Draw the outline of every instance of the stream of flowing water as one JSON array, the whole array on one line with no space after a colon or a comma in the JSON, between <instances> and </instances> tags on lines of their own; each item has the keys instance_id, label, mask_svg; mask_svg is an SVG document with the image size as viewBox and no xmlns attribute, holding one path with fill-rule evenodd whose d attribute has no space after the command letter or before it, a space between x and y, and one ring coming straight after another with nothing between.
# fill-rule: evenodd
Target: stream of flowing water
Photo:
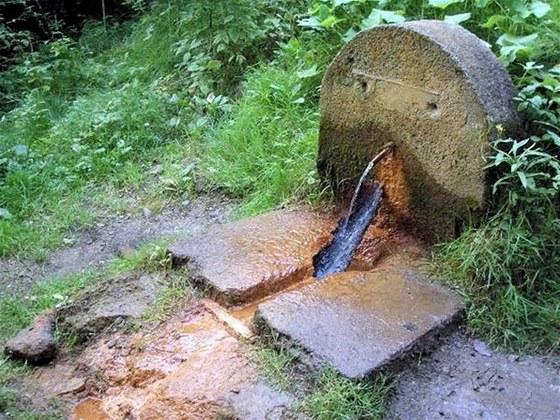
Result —
<instances>
[{"instance_id":1,"label":"stream of flowing water","mask_svg":"<svg viewBox=\"0 0 560 420\"><path fill-rule=\"evenodd\" d=\"M368 163L359 180L350 203L347 216L340 221L334 233L331 243L322 249L314 258L314 276L320 280L328 275L345 271L350 264L355 252L362 240L368 227L376 215L382 198L383 188L378 182L366 183L366 179L374 166L380 160L389 152L393 150L393 145L387 145L381 152Z\"/></svg>"}]
</instances>

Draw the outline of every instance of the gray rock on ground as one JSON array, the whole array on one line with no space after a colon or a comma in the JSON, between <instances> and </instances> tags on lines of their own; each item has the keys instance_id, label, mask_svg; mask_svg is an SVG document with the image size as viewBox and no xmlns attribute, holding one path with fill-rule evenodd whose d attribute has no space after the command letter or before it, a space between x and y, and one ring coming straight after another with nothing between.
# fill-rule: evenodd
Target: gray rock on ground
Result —
<instances>
[{"instance_id":1,"label":"gray rock on ground","mask_svg":"<svg viewBox=\"0 0 560 420\"><path fill-rule=\"evenodd\" d=\"M4 347L4 351L9 357L21 359L33 364L46 363L50 361L56 356L57 348L56 341L54 335L54 330L57 315L56 310L47 310L39 315L30 326L21 331L13 338L5 343Z\"/></svg>"}]
</instances>

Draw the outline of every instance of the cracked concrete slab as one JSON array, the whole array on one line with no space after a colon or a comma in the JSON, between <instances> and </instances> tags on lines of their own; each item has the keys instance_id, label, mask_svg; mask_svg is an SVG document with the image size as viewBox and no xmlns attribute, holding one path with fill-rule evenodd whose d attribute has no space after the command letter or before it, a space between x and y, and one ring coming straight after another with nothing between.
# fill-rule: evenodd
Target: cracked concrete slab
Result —
<instances>
[{"instance_id":1,"label":"cracked concrete slab","mask_svg":"<svg viewBox=\"0 0 560 420\"><path fill-rule=\"evenodd\" d=\"M281 294L277 297L260 305L256 314L255 323L259 330L274 330L294 344L304 349L316 363L331 365L342 374L351 378L364 377L407 355L409 351L430 341L434 334L457 319L463 308L463 304L455 294L436 284L431 283L422 270L421 263L399 256L387 259L371 272L349 272L332 275L298 290Z\"/></svg>"},{"instance_id":2,"label":"cracked concrete slab","mask_svg":"<svg viewBox=\"0 0 560 420\"><path fill-rule=\"evenodd\" d=\"M279 211L232 223L213 227L205 234L197 236L172 244L168 249L175 263L186 263L191 271L191 278L208 290L211 297L218 302L227 306L240 305L260 298L278 291L312 275L312 258L330 239L334 221L309 211Z\"/></svg>"}]
</instances>

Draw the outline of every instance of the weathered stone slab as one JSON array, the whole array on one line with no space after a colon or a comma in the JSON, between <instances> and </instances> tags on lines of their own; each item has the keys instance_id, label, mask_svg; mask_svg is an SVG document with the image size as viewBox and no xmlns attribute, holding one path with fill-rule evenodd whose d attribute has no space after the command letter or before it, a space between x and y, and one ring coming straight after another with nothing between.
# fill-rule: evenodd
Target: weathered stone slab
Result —
<instances>
[{"instance_id":1,"label":"weathered stone slab","mask_svg":"<svg viewBox=\"0 0 560 420\"><path fill-rule=\"evenodd\" d=\"M422 273L418 263L399 257L393 257L369 272L346 272L332 275L296 291L285 293L260 305L255 318L257 328L264 331L273 330L308 352L317 363L331 365L342 374L352 379L366 376L407 354L410 350L432 338L433 334L456 319L463 307L459 297L440 286L429 282L426 275Z\"/></svg>"},{"instance_id":2,"label":"weathered stone slab","mask_svg":"<svg viewBox=\"0 0 560 420\"><path fill-rule=\"evenodd\" d=\"M385 184L385 198L383 206L398 223L411 216L429 240L453 235L455 218L483 205L488 186L485 177L485 156L490 150L489 141L503 130L514 135L519 127L515 98L516 91L506 71L485 43L460 26L438 21L416 21L393 25L382 25L360 33L342 48L329 67L322 82L318 167L321 177L333 186L336 195L343 201L352 190L368 162L389 142L394 142L396 152L395 163L378 168L374 178Z\"/></svg>"},{"instance_id":3,"label":"weathered stone slab","mask_svg":"<svg viewBox=\"0 0 560 420\"><path fill-rule=\"evenodd\" d=\"M312 274L312 258L330 238L334 222L311 212L295 211L280 211L237 222L213 227L207 233L171 245L168 249L176 263L187 263L191 271L191 278L207 289L214 300L226 305L240 305L276 292Z\"/></svg>"}]
</instances>

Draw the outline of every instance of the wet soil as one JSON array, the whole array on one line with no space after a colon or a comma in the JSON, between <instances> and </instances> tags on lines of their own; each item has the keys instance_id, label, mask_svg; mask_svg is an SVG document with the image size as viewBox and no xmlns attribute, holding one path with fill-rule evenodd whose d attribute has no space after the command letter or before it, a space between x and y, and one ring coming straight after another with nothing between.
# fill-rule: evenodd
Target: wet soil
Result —
<instances>
[{"instance_id":1,"label":"wet soil","mask_svg":"<svg viewBox=\"0 0 560 420\"><path fill-rule=\"evenodd\" d=\"M294 401L292 396L275 390L259 377L258 367L251 355L251 348L228 331L221 322L200 303L188 310L179 313L166 322L154 328L127 335L119 331L109 332L97 338L77 357L60 360L55 364L37 370L20 384L19 393L36 409L49 408L49 401L56 399L66 402L66 411L71 419L95 420L104 419L212 419L222 415L226 418L265 418L285 412Z\"/></svg>"},{"instance_id":2,"label":"wet soil","mask_svg":"<svg viewBox=\"0 0 560 420\"><path fill-rule=\"evenodd\" d=\"M396 391L391 401L391 410L394 417L402 420L425 419L493 419L497 420L524 419L554 420L560 418L560 357L539 357L497 353L475 338L469 337L463 329L451 335L428 357L418 359L409 365L398 377Z\"/></svg>"},{"instance_id":3,"label":"wet soil","mask_svg":"<svg viewBox=\"0 0 560 420\"><path fill-rule=\"evenodd\" d=\"M139 216L135 208L124 214L110 214L101 218L89 229L75 234L73 245L56 251L40 262L25 259L11 258L0 260L0 298L29 289L36 282L103 267L109 260L116 257L119 253L125 253L138 248L141 245L162 237L181 237L198 233L206 229L208 225L226 221L233 208L233 202L221 198L209 197L202 197L180 208L169 208L156 215L146 211L141 211Z\"/></svg>"}]
</instances>

